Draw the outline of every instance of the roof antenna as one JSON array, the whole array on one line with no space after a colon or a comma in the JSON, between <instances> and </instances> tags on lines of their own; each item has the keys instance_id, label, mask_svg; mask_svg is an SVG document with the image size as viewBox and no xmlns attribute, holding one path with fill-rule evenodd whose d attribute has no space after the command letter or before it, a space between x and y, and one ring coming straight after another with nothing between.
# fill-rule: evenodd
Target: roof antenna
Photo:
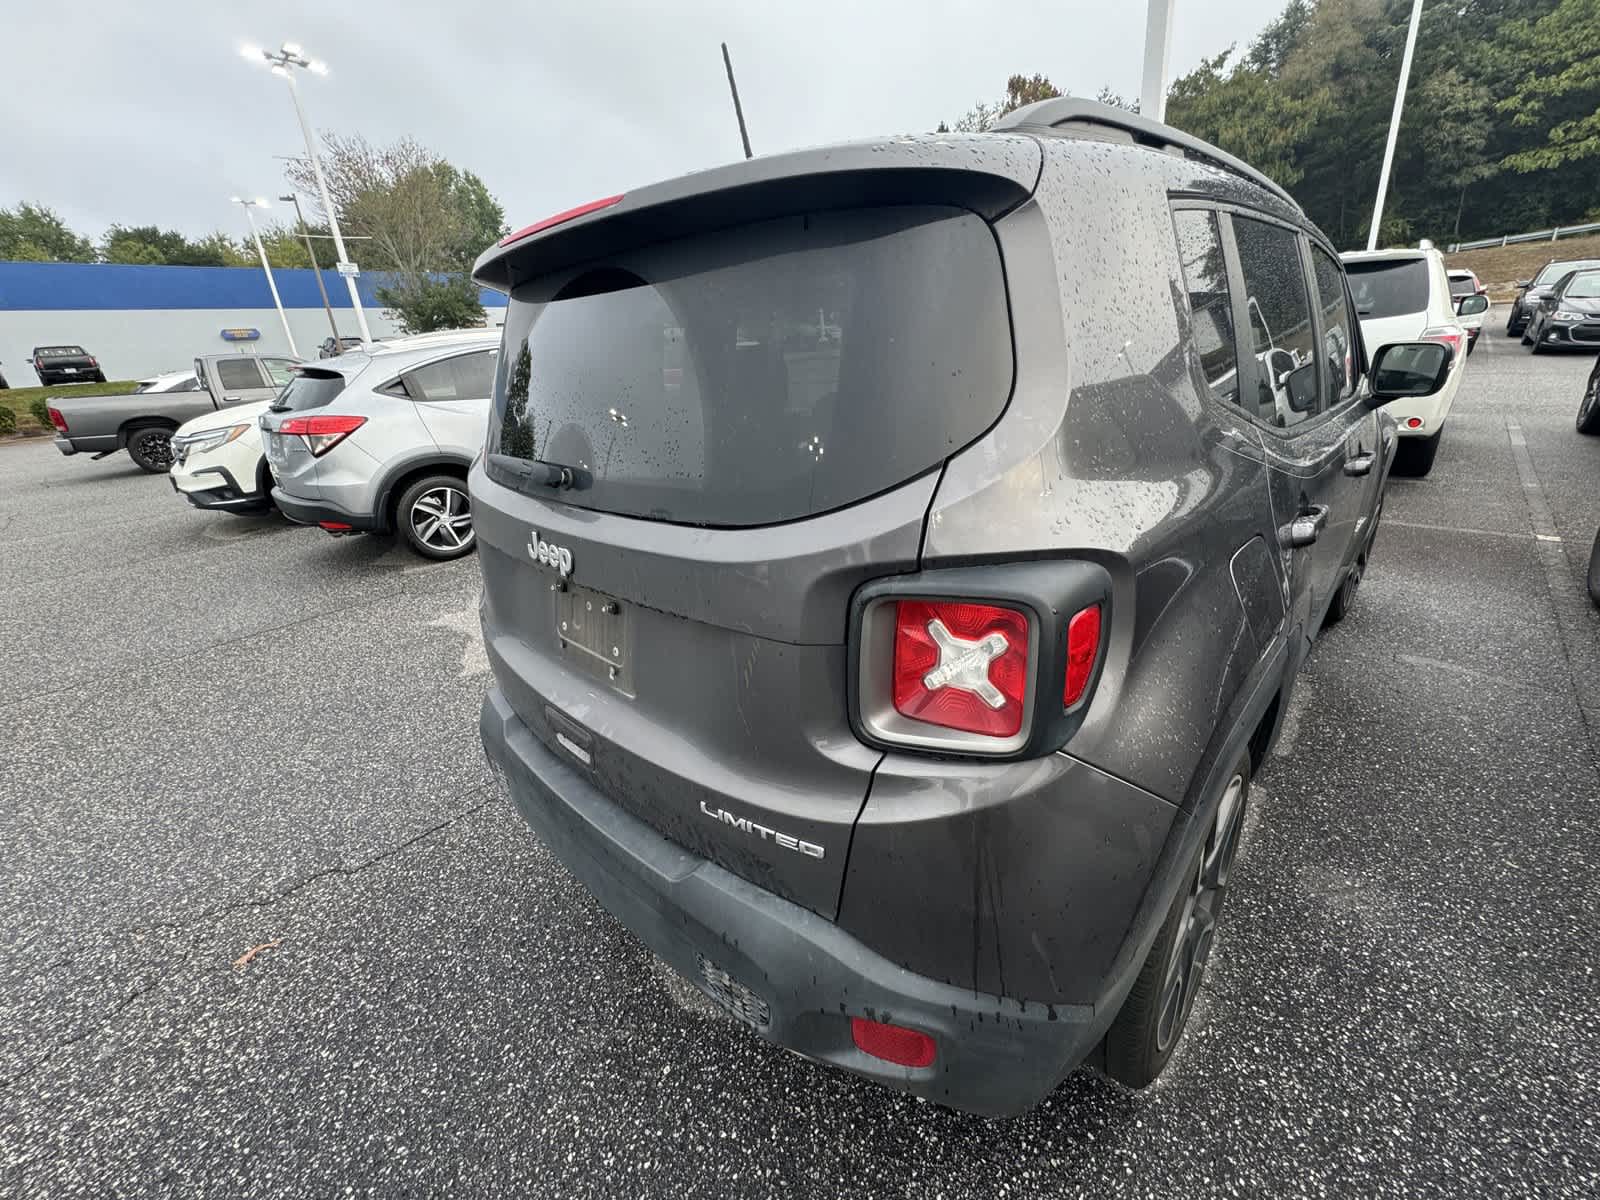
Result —
<instances>
[{"instance_id":1,"label":"roof antenna","mask_svg":"<svg viewBox=\"0 0 1600 1200\"><path fill-rule=\"evenodd\" d=\"M727 44L723 41L721 49L744 150L745 159L749 159L753 156L738 92Z\"/></svg>"}]
</instances>

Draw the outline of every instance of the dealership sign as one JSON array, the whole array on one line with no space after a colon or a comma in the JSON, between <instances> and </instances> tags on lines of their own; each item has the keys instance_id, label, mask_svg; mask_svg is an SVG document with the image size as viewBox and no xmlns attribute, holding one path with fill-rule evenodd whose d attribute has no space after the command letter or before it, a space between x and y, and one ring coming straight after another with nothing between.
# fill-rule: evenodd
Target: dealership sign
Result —
<instances>
[{"instance_id":1,"label":"dealership sign","mask_svg":"<svg viewBox=\"0 0 1600 1200\"><path fill-rule=\"evenodd\" d=\"M231 342L254 341L260 339L260 331L255 328L225 328L220 331L222 339Z\"/></svg>"}]
</instances>

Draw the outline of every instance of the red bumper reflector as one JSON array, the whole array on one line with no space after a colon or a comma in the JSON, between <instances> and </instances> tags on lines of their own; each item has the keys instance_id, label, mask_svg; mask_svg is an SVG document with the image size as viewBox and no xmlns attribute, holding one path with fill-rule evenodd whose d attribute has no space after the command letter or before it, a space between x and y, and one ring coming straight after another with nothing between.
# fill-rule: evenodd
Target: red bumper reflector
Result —
<instances>
[{"instance_id":1,"label":"red bumper reflector","mask_svg":"<svg viewBox=\"0 0 1600 1200\"><path fill-rule=\"evenodd\" d=\"M875 1058L908 1068L926 1068L934 1063L936 1055L936 1045L933 1038L919 1031L853 1016L851 1023L853 1042L859 1050Z\"/></svg>"},{"instance_id":2,"label":"red bumper reflector","mask_svg":"<svg viewBox=\"0 0 1600 1200\"><path fill-rule=\"evenodd\" d=\"M501 239L499 245L503 247L552 227L616 204L624 198L623 193L593 201L551 216L515 232Z\"/></svg>"},{"instance_id":3,"label":"red bumper reflector","mask_svg":"<svg viewBox=\"0 0 1600 1200\"><path fill-rule=\"evenodd\" d=\"M1070 619L1067 635L1067 662L1063 698L1064 707L1070 708L1082 698L1093 670L1101 638L1101 607L1094 604L1081 610Z\"/></svg>"},{"instance_id":4,"label":"red bumper reflector","mask_svg":"<svg viewBox=\"0 0 1600 1200\"><path fill-rule=\"evenodd\" d=\"M1407 418L1406 426L1413 429L1421 427L1423 423L1422 419L1415 417Z\"/></svg>"},{"instance_id":5,"label":"red bumper reflector","mask_svg":"<svg viewBox=\"0 0 1600 1200\"><path fill-rule=\"evenodd\" d=\"M343 523L330 521L319 521L318 524L321 529L332 532L340 532L351 531L353 527L347 523Z\"/></svg>"}]
</instances>

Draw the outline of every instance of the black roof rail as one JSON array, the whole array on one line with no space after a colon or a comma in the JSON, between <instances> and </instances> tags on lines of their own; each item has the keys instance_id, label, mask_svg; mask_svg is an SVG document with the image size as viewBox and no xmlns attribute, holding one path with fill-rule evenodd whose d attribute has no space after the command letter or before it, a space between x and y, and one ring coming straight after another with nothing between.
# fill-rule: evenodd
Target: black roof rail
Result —
<instances>
[{"instance_id":1,"label":"black roof rail","mask_svg":"<svg viewBox=\"0 0 1600 1200\"><path fill-rule=\"evenodd\" d=\"M1263 173L1224 151L1194 136L1164 124L1110 105L1075 97L1060 97L1036 102L1008 113L991 127L994 131L1024 130L1029 127L1055 129L1065 126L1083 126L1113 129L1127 134L1134 143L1161 149L1179 150L1186 156L1244 176L1276 195L1298 211L1304 211L1287 191Z\"/></svg>"}]
</instances>

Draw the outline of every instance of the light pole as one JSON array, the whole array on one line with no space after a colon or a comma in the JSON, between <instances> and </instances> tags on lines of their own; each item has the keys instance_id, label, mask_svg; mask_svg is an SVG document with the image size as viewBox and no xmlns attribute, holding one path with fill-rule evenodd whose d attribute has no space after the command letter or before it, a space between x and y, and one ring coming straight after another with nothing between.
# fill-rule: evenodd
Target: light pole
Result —
<instances>
[{"instance_id":1,"label":"light pole","mask_svg":"<svg viewBox=\"0 0 1600 1200\"><path fill-rule=\"evenodd\" d=\"M296 212L299 230L306 247L318 288L333 333L335 352L340 348L340 336L322 276L311 238L298 202L297 193L292 192L288 195L280 196L280 201L291 202Z\"/></svg>"},{"instance_id":2,"label":"light pole","mask_svg":"<svg viewBox=\"0 0 1600 1200\"><path fill-rule=\"evenodd\" d=\"M249 59L259 58L269 64L273 73L285 79L288 85L322 202L328 219L338 258L336 268L345 279L364 346L370 349L372 339L356 283L357 267L348 257L338 223L336 211L329 193L312 131L301 104L294 74L295 68L305 68L319 75L325 75L328 69L324 63L307 58L299 44L285 42L277 52L246 46L241 52Z\"/></svg>"},{"instance_id":3,"label":"light pole","mask_svg":"<svg viewBox=\"0 0 1600 1200\"><path fill-rule=\"evenodd\" d=\"M1412 14L1404 49L1397 88L1367 244L1368 252L1377 249L1382 215L1413 57L1424 0L1413 0Z\"/></svg>"},{"instance_id":4,"label":"light pole","mask_svg":"<svg viewBox=\"0 0 1600 1200\"><path fill-rule=\"evenodd\" d=\"M231 201L243 207L249 224L253 240L261 260L266 279L286 337L291 355L298 359L299 355L275 281L253 214L253 209L270 207L264 198L250 199L233 196Z\"/></svg>"},{"instance_id":5,"label":"light pole","mask_svg":"<svg viewBox=\"0 0 1600 1200\"><path fill-rule=\"evenodd\" d=\"M1147 13L1147 24L1139 114L1158 122L1164 122L1168 72L1171 52L1174 0L1148 0Z\"/></svg>"}]
</instances>

